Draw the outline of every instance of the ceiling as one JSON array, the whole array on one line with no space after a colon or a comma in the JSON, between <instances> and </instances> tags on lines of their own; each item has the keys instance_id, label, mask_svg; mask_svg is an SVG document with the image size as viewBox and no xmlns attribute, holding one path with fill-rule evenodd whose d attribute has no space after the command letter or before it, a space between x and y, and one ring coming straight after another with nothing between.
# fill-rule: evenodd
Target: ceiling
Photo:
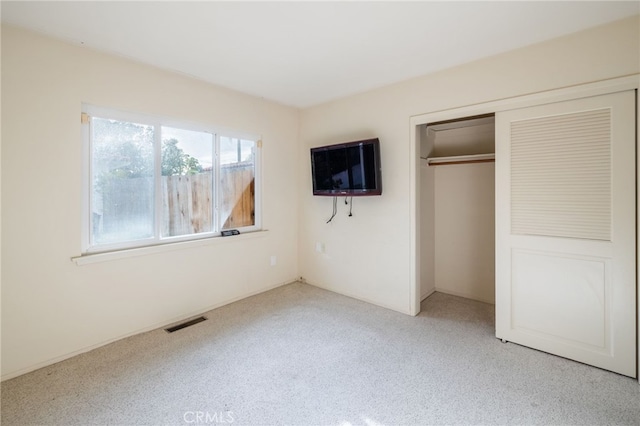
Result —
<instances>
[{"instance_id":1,"label":"ceiling","mask_svg":"<svg viewBox=\"0 0 640 426\"><path fill-rule=\"evenodd\" d=\"M326 2L177 2L155 1L127 2L61 2L1 1L2 22L26 28L76 44L129 58L283 104L303 108L451 67L640 13L640 1L614 2L610 1L458 2L364 2L360 1Z\"/></svg>"}]
</instances>

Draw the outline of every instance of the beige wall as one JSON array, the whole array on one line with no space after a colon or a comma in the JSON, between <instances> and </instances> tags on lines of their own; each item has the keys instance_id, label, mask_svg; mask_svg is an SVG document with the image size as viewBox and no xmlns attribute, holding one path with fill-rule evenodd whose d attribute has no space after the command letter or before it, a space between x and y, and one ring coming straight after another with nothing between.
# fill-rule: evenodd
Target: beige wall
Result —
<instances>
[{"instance_id":1,"label":"beige wall","mask_svg":"<svg viewBox=\"0 0 640 426\"><path fill-rule=\"evenodd\" d=\"M297 236L297 207L293 199L298 179L298 111L214 86L189 78L5 26L2 30L2 245L2 375L7 378L115 339L164 324L293 280L298 277ZM122 110L156 115L262 135L263 145L263 225L269 231L255 238L240 240L224 239L208 245L79 266L70 259L79 255L81 239L82 145L80 137L80 109L83 102ZM270 255L277 255L277 265L270 266Z\"/></svg>"},{"instance_id":2,"label":"beige wall","mask_svg":"<svg viewBox=\"0 0 640 426\"><path fill-rule=\"evenodd\" d=\"M434 204L435 209L433 246L434 245L435 290L495 304L495 275L494 271L495 259L495 214L494 163L472 163L434 167L435 192L432 198L426 201ZM428 263L422 260L422 269L426 268ZM426 196L427 191L421 191Z\"/></svg>"},{"instance_id":3,"label":"beige wall","mask_svg":"<svg viewBox=\"0 0 640 426\"><path fill-rule=\"evenodd\" d=\"M640 17L635 17L401 83L304 110L301 114L300 135L300 172L302 184L300 191L300 221L299 246L301 275L310 283L402 312L411 313L411 215L411 169L415 154L411 150L411 131L409 121L411 116L486 102L632 74L640 72ZM345 206L340 205L338 217L331 224L325 224L331 210L331 199L311 196L309 147L366 137L380 137L381 144L383 196L355 199L354 217L347 218ZM325 243L325 254L314 251L316 241Z\"/></svg>"},{"instance_id":4,"label":"beige wall","mask_svg":"<svg viewBox=\"0 0 640 426\"><path fill-rule=\"evenodd\" d=\"M169 322L289 281L301 275L311 283L403 312L410 312L411 166L414 160L410 147L410 116L640 72L639 19L633 18L312 108L301 112L160 70L7 27L2 28L2 372L6 378L124 336ZM263 134L264 226L269 232L249 240L219 240L214 244L77 267L69 258L80 254L81 180L80 106L81 102ZM308 147L377 136L382 142L383 196L355 198L352 218L347 217L348 207L340 202L338 215L331 224L324 224L331 213L331 198L312 197ZM315 242L324 243L325 253L315 252ZM270 255L277 255L277 266L269 266Z\"/></svg>"}]
</instances>

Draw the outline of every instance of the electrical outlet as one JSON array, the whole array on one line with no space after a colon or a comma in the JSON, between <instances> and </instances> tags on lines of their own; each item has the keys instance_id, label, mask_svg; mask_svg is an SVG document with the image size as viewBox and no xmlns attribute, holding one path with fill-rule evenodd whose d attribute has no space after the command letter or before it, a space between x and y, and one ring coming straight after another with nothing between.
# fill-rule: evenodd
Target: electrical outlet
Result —
<instances>
[{"instance_id":1,"label":"electrical outlet","mask_svg":"<svg viewBox=\"0 0 640 426\"><path fill-rule=\"evenodd\" d=\"M319 253L324 253L325 251L325 247L324 243L320 242L316 242L316 251Z\"/></svg>"},{"instance_id":2,"label":"electrical outlet","mask_svg":"<svg viewBox=\"0 0 640 426\"><path fill-rule=\"evenodd\" d=\"M274 255L273 254L270 258L270 264L271 266L275 266L277 263L277 257Z\"/></svg>"}]
</instances>

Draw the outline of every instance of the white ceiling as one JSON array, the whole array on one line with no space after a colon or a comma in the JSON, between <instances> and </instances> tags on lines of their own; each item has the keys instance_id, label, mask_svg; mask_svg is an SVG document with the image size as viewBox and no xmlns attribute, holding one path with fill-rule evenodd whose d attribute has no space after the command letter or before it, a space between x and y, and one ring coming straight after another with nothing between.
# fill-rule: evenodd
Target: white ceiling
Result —
<instances>
[{"instance_id":1,"label":"white ceiling","mask_svg":"<svg viewBox=\"0 0 640 426\"><path fill-rule=\"evenodd\" d=\"M497 2L190 2L143 1L139 2L1 2L2 21L82 45L189 75L205 81L296 107L306 107L447 68L640 13L640 1Z\"/></svg>"}]
</instances>

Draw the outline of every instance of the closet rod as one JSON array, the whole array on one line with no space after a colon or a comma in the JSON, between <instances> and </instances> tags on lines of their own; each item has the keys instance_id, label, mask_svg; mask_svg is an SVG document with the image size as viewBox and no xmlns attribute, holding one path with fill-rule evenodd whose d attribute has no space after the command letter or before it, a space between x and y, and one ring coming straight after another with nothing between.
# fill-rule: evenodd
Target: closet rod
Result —
<instances>
[{"instance_id":1,"label":"closet rod","mask_svg":"<svg viewBox=\"0 0 640 426\"><path fill-rule=\"evenodd\" d=\"M475 155L465 155L445 157L431 157L427 158L421 157L427 161L427 165L431 166L440 165L465 164L473 163L494 162L495 160L495 154L477 154Z\"/></svg>"},{"instance_id":2,"label":"closet rod","mask_svg":"<svg viewBox=\"0 0 640 426\"><path fill-rule=\"evenodd\" d=\"M495 159L480 159L476 160L462 160L458 161L440 162L434 162L427 164L430 166L439 166L448 165L461 164L482 163L491 162L495 162Z\"/></svg>"}]
</instances>

